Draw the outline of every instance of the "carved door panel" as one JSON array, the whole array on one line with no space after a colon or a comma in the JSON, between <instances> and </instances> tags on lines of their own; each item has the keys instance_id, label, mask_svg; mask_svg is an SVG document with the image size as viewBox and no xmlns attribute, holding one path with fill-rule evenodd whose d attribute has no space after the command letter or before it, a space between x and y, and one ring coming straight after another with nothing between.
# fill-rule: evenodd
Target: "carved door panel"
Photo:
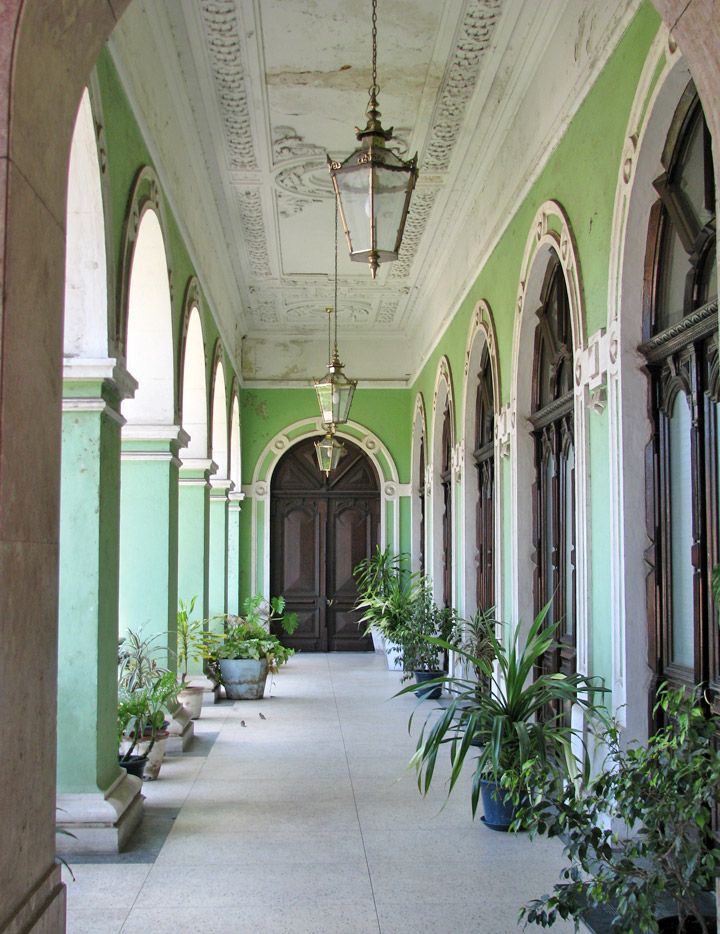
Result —
<instances>
[{"instance_id":1,"label":"carved door panel","mask_svg":"<svg viewBox=\"0 0 720 934\"><path fill-rule=\"evenodd\" d=\"M295 446L282 458L274 474L271 491L271 593L285 595L288 610L298 613L299 626L292 636L277 632L284 642L299 651L357 651L372 650L371 638L363 636L354 607L357 596L352 570L361 559L372 554L379 539L380 497L374 469L362 451L350 442L344 442L348 452L328 479L317 468L313 442L312 438Z\"/></svg>"}]
</instances>

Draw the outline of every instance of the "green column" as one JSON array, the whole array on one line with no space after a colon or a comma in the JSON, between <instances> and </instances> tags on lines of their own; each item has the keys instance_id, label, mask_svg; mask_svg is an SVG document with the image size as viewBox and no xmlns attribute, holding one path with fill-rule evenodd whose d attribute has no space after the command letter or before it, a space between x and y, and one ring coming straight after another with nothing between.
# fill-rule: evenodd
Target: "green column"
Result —
<instances>
[{"instance_id":1,"label":"green column","mask_svg":"<svg viewBox=\"0 0 720 934\"><path fill-rule=\"evenodd\" d=\"M227 590L229 560L228 549L228 514L229 504L228 495L233 483L229 480L212 478L210 482L209 505L209 553L208 570L209 618L228 613Z\"/></svg>"},{"instance_id":2,"label":"green column","mask_svg":"<svg viewBox=\"0 0 720 934\"><path fill-rule=\"evenodd\" d=\"M227 580L227 612L234 615L238 614L240 606L240 589L241 585L240 566L240 515L244 493L232 490L228 494L228 538L227 559L228 563Z\"/></svg>"},{"instance_id":3,"label":"green column","mask_svg":"<svg viewBox=\"0 0 720 934\"><path fill-rule=\"evenodd\" d=\"M138 823L142 813L141 783L119 768L117 757L117 659L120 501L121 399L132 394L136 384L113 360L77 360L64 363L61 464L58 703L58 823L73 832L73 838L63 838L63 848L78 851L117 851Z\"/></svg>"},{"instance_id":4,"label":"green column","mask_svg":"<svg viewBox=\"0 0 720 934\"><path fill-rule=\"evenodd\" d=\"M173 664L176 645L176 620L178 589L178 475L180 464L177 452L183 443L187 443L187 435L176 425L157 426L127 425L123 431L122 449L119 624L121 633L129 628L140 630L144 636L158 635L157 646L167 646L167 652L161 651L158 656L161 663Z\"/></svg>"},{"instance_id":5,"label":"green column","mask_svg":"<svg viewBox=\"0 0 720 934\"><path fill-rule=\"evenodd\" d=\"M178 597L188 602L196 596L195 614L197 618L207 619L209 614L209 600L208 581L210 494L209 476L216 467L212 460L187 458L182 461L179 476L179 523L178 546ZM202 666L198 663L191 663L189 670L194 674L202 674Z\"/></svg>"}]
</instances>

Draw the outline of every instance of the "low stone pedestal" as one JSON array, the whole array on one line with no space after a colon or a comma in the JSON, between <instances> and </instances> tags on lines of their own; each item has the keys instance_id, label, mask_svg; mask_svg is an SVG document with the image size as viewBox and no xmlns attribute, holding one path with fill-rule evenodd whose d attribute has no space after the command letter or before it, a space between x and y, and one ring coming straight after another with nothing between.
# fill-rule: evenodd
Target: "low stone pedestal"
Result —
<instances>
[{"instance_id":1,"label":"low stone pedestal","mask_svg":"<svg viewBox=\"0 0 720 934\"><path fill-rule=\"evenodd\" d=\"M122 769L120 775L105 793L61 793L57 799L57 826L73 835L59 834L57 838L57 849L60 854L110 854L120 852L142 820L144 797L141 792L143 782Z\"/></svg>"},{"instance_id":2,"label":"low stone pedestal","mask_svg":"<svg viewBox=\"0 0 720 934\"><path fill-rule=\"evenodd\" d=\"M188 711L181 705L173 712L172 719L168 727L168 737L165 751L167 755L177 754L186 751L192 743L194 735L194 724L189 715Z\"/></svg>"}]
</instances>

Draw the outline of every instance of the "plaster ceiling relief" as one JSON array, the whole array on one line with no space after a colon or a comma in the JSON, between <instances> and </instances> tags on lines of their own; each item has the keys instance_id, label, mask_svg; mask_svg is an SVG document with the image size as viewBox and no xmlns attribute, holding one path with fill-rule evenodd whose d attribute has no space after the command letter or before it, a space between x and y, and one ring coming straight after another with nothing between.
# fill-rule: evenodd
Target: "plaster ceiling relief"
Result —
<instances>
[{"instance_id":1,"label":"plaster ceiling relief","mask_svg":"<svg viewBox=\"0 0 720 934\"><path fill-rule=\"evenodd\" d=\"M249 382L283 380L300 361L290 346L281 366L272 349L281 329L296 347L311 348L326 331L325 307L333 303L335 208L326 155L342 160L356 147L355 126L364 126L370 80L370 0L133 0L110 41L111 53L168 198L189 246L204 293L214 297L214 312L226 333L242 335ZM498 231L516 209L525 179L531 176L589 86L593 71L621 35L638 0L411 0L378 0L378 60L379 104L384 127L395 127L392 146L404 159L418 152L419 178L412 200L398 261L382 265L374 283L365 264L351 262L341 230L338 255L340 343L355 376L380 381L416 372L473 280Z\"/></svg>"}]
</instances>

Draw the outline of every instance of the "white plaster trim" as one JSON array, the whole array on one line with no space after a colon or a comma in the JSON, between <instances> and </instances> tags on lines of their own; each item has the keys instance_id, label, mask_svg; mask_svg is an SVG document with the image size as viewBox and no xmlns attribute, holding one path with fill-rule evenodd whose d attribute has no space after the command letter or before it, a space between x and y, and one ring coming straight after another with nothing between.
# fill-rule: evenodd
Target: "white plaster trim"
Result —
<instances>
[{"instance_id":1,"label":"white plaster trim","mask_svg":"<svg viewBox=\"0 0 720 934\"><path fill-rule=\"evenodd\" d=\"M404 484L397 484L397 493L399 497L411 497L413 494L413 487L411 483Z\"/></svg>"},{"instance_id":2,"label":"white plaster trim","mask_svg":"<svg viewBox=\"0 0 720 934\"><path fill-rule=\"evenodd\" d=\"M252 499L252 523L251 540L253 544L251 559L251 578L253 592L260 592L269 598L270 564L270 512L269 507L271 478L280 458L289 448L311 436L321 436L326 433L321 418L304 419L287 426L270 440L256 461L252 483L249 487L244 485L242 490ZM390 547L397 553L399 546L399 505L398 472L393 458L379 437L357 422L349 421L344 425L336 427L336 437L353 442L365 452L375 467L380 485L381 507L380 548ZM393 541L388 541L387 525L388 511L392 517ZM264 503L262 524L260 523L258 506ZM258 568L258 555L261 551L262 567ZM383 468L383 461L387 464L387 468Z\"/></svg>"},{"instance_id":3,"label":"white plaster trim","mask_svg":"<svg viewBox=\"0 0 720 934\"><path fill-rule=\"evenodd\" d=\"M512 625L529 626L533 616L532 567L529 544L532 540L532 515L530 493L534 477L529 427L531 369L526 362L533 359L534 326L531 317L540 303L540 292L551 253L556 255L563 271L570 311L575 369L574 421L576 541L576 583L577 671L583 674L589 673L589 582L587 474L588 470L586 413L580 381L582 370L577 367L585 350L585 321L579 268L570 224L561 206L550 199L540 206L531 225L525 249L517 295L513 343L510 406L503 429L510 425L511 489L511 608ZM519 399L519 383L523 378L523 400Z\"/></svg>"},{"instance_id":4,"label":"white plaster trim","mask_svg":"<svg viewBox=\"0 0 720 934\"><path fill-rule=\"evenodd\" d=\"M458 597L460 601L458 609L462 616L469 616L477 609L476 588L477 557L475 544L476 522L476 504L478 493L477 470L473 469L473 455L475 439L475 410L477 378L484 348L487 347L492 380L495 411L494 466L495 479L494 492L494 581L496 618L501 618L499 605L501 595L502 555L500 536L502 527L500 514L501 504L500 446L498 439L498 425L501 394L500 375L494 319L489 304L483 299L476 304L470 323L466 345L464 370L462 426L463 438L459 445L463 451L465 463L471 467L464 472L465 479L460 492L463 516L460 531L464 558L463 569L463 584Z\"/></svg>"},{"instance_id":5,"label":"white plaster trim","mask_svg":"<svg viewBox=\"0 0 720 934\"><path fill-rule=\"evenodd\" d=\"M234 485L232 481L226 478L211 477L209 480L211 490L210 494L211 498L224 499L229 500L229 496L234 487Z\"/></svg>"},{"instance_id":6,"label":"white plaster trim","mask_svg":"<svg viewBox=\"0 0 720 934\"><path fill-rule=\"evenodd\" d=\"M102 399L90 398L78 398L68 397L62 399L62 410L64 413L81 412L95 412L108 417L121 427L125 425L126 421L120 413Z\"/></svg>"},{"instance_id":7,"label":"white plaster trim","mask_svg":"<svg viewBox=\"0 0 720 934\"><path fill-rule=\"evenodd\" d=\"M237 490L230 490L227 495L228 501L228 511L234 513L241 513L243 502L245 498L245 493Z\"/></svg>"},{"instance_id":8,"label":"white plaster trim","mask_svg":"<svg viewBox=\"0 0 720 934\"><path fill-rule=\"evenodd\" d=\"M177 442L180 447L187 446L190 437L180 426L172 424L146 424L129 422L123 427L122 437L123 441L149 442L158 441Z\"/></svg>"}]
</instances>

